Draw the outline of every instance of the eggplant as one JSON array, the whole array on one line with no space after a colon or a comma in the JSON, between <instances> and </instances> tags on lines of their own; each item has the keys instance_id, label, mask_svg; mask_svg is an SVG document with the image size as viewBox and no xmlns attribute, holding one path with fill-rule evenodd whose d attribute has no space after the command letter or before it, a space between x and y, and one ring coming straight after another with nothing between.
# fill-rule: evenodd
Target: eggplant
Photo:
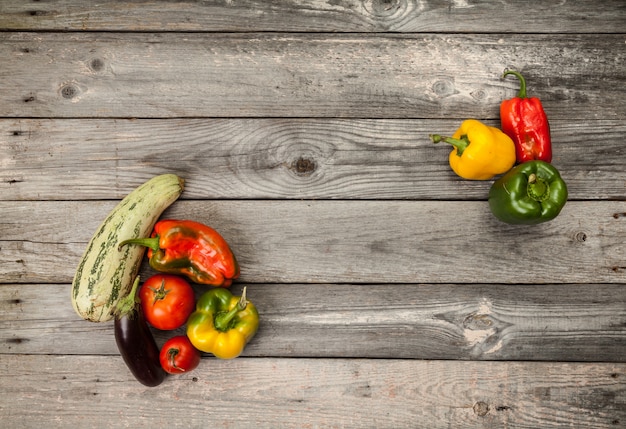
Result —
<instances>
[{"instance_id":1,"label":"eggplant","mask_svg":"<svg viewBox=\"0 0 626 429\"><path fill-rule=\"evenodd\" d=\"M153 387L162 383L166 377L166 373L161 366L159 358L160 351L139 305L135 305L130 311L122 314L116 315L114 322L115 338L118 348L123 359L131 372L139 382L146 386Z\"/></svg>"},{"instance_id":2,"label":"eggplant","mask_svg":"<svg viewBox=\"0 0 626 429\"><path fill-rule=\"evenodd\" d=\"M139 382L146 386L153 387L159 385L164 381L166 374L162 368L160 363L159 356L160 352L150 329L140 308L126 314L115 318L115 337L118 348L123 359L131 372Z\"/></svg>"}]
</instances>

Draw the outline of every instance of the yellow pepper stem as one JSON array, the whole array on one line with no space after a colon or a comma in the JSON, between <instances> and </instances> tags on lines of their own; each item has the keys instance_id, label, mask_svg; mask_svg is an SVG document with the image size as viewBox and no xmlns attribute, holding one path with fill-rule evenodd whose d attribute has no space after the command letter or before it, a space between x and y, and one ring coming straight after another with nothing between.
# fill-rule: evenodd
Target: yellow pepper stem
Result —
<instances>
[{"instance_id":1,"label":"yellow pepper stem","mask_svg":"<svg viewBox=\"0 0 626 429\"><path fill-rule=\"evenodd\" d=\"M450 144L455 147L457 151L456 154L457 156L461 156L464 150L469 146L470 142L467 135L462 135L460 139L456 139L451 137L447 137L435 134L428 135L432 141L436 144L442 142Z\"/></svg>"},{"instance_id":2,"label":"yellow pepper stem","mask_svg":"<svg viewBox=\"0 0 626 429\"><path fill-rule=\"evenodd\" d=\"M229 330L229 326L232 320L239 312L244 310L247 306L248 302L246 298L246 287L244 287L242 294L236 306L229 311L224 313L220 313L215 316L214 326L218 331L225 332Z\"/></svg>"}]
</instances>

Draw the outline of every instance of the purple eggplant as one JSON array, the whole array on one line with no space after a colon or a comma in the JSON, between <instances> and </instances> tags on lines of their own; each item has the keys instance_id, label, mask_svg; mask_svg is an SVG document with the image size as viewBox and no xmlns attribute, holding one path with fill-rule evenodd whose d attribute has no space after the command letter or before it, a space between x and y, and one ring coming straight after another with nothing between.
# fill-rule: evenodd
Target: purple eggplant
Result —
<instances>
[{"instance_id":1,"label":"purple eggplant","mask_svg":"<svg viewBox=\"0 0 626 429\"><path fill-rule=\"evenodd\" d=\"M160 351L144 316L140 306L136 301L136 289L139 279L138 277L128 299L123 299L124 303L118 306L119 310L115 317L114 323L115 339L119 350L124 361L137 380L145 386L153 387L162 383L167 375L160 365L159 355Z\"/></svg>"}]
</instances>

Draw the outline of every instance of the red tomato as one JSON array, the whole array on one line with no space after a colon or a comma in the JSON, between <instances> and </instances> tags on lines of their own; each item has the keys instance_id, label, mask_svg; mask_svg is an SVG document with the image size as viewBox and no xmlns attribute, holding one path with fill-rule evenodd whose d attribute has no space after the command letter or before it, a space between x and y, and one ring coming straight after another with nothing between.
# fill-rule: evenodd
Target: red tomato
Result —
<instances>
[{"instance_id":1,"label":"red tomato","mask_svg":"<svg viewBox=\"0 0 626 429\"><path fill-rule=\"evenodd\" d=\"M195 307L195 297L193 289L187 281L181 277L173 275L161 274L157 274L147 279L140 289L139 295L143 312L147 321L154 327L161 330L171 330L176 329L185 324L189 316L193 311Z\"/></svg>"},{"instance_id":2,"label":"red tomato","mask_svg":"<svg viewBox=\"0 0 626 429\"><path fill-rule=\"evenodd\" d=\"M163 369L170 374L179 374L184 372L188 372L194 369L198 366L201 359L201 354L199 350L194 347L186 335L179 335L168 340L163 346L160 352L160 362Z\"/></svg>"}]
</instances>

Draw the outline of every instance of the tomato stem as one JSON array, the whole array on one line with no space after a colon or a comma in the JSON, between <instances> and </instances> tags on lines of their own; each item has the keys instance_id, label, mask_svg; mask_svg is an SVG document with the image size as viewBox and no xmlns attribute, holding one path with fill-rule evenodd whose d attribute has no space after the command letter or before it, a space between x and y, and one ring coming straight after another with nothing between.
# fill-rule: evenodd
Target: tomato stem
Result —
<instances>
[{"instance_id":1,"label":"tomato stem","mask_svg":"<svg viewBox=\"0 0 626 429\"><path fill-rule=\"evenodd\" d=\"M179 349L175 348L169 348L167 352L167 356L169 364L173 367L172 368L176 369L182 372L185 372L185 369L177 366L176 363L175 359L178 355L180 351Z\"/></svg>"},{"instance_id":2,"label":"tomato stem","mask_svg":"<svg viewBox=\"0 0 626 429\"><path fill-rule=\"evenodd\" d=\"M149 287L149 289L153 292L154 296L154 299L152 305L155 305L157 301L166 299L167 294L171 291L170 289L166 290L165 287L165 279L162 279L161 285L160 288Z\"/></svg>"}]
</instances>

